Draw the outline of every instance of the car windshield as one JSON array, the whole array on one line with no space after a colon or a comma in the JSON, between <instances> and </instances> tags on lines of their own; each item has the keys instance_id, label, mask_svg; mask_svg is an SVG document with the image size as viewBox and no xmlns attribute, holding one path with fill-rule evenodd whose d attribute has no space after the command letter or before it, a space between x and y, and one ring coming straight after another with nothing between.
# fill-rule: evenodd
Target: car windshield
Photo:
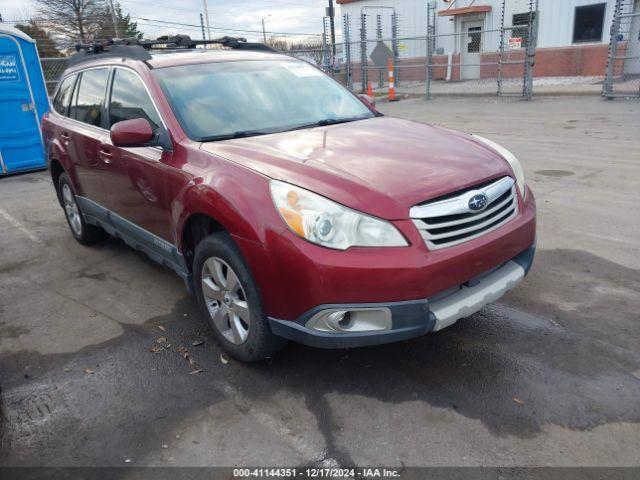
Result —
<instances>
[{"instance_id":1,"label":"car windshield","mask_svg":"<svg viewBox=\"0 0 640 480\"><path fill-rule=\"evenodd\" d=\"M375 116L361 101L346 89L317 69L306 63L295 60L222 62L162 68L154 71L178 119L188 136L196 141L210 141L259 135L370 118Z\"/></svg>"}]
</instances>

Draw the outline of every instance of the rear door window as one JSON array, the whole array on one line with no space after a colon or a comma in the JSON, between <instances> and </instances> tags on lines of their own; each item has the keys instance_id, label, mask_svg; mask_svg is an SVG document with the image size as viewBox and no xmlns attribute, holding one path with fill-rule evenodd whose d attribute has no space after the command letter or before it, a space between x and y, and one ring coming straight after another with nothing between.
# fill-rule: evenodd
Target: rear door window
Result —
<instances>
[{"instance_id":1,"label":"rear door window","mask_svg":"<svg viewBox=\"0 0 640 480\"><path fill-rule=\"evenodd\" d=\"M105 95L109 71L107 68L85 70L81 75L75 101L72 105L71 110L70 117L87 124L102 127L102 115Z\"/></svg>"},{"instance_id":2,"label":"rear door window","mask_svg":"<svg viewBox=\"0 0 640 480\"><path fill-rule=\"evenodd\" d=\"M72 75L63 80L53 101L53 107L56 112L67 117L68 113L71 99L76 79L76 75Z\"/></svg>"},{"instance_id":3,"label":"rear door window","mask_svg":"<svg viewBox=\"0 0 640 480\"><path fill-rule=\"evenodd\" d=\"M158 113L146 89L138 76L131 71L123 68L115 68L111 97L109 104L109 127L118 122L132 119L143 118L149 121L152 126L153 130L157 130L161 123Z\"/></svg>"}]
</instances>

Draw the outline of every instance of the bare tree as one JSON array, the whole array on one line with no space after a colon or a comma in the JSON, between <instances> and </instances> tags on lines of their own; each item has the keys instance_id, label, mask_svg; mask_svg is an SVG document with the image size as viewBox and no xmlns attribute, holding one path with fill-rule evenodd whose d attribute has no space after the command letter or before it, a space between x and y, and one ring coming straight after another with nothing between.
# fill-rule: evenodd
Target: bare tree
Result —
<instances>
[{"instance_id":1,"label":"bare tree","mask_svg":"<svg viewBox=\"0 0 640 480\"><path fill-rule=\"evenodd\" d=\"M100 28L101 24L105 22L105 12L108 8L106 0L35 0L40 18L47 26L50 31L67 39L69 44L79 42L84 43L91 42Z\"/></svg>"},{"instance_id":2,"label":"bare tree","mask_svg":"<svg viewBox=\"0 0 640 480\"><path fill-rule=\"evenodd\" d=\"M296 56L304 59L318 66L322 65L323 55L323 46L321 40L311 37L300 40L290 41L286 39L276 37L272 37L268 40L267 44L274 48L286 53L290 52Z\"/></svg>"}]
</instances>

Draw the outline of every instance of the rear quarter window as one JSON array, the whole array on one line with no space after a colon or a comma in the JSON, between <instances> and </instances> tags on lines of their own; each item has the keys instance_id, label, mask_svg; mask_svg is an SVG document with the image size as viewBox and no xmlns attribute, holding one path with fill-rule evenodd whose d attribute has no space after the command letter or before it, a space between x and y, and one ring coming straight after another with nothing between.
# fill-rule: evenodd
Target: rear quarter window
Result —
<instances>
[{"instance_id":1,"label":"rear quarter window","mask_svg":"<svg viewBox=\"0 0 640 480\"><path fill-rule=\"evenodd\" d=\"M62 115L67 116L69 111L70 103L77 75L71 75L63 80L52 103L53 109L58 113Z\"/></svg>"}]
</instances>

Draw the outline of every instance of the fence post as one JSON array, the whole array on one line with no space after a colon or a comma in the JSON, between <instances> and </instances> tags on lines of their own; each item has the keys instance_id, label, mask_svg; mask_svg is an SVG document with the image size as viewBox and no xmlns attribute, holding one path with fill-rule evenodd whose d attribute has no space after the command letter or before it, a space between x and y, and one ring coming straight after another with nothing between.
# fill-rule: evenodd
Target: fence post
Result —
<instances>
[{"instance_id":1,"label":"fence post","mask_svg":"<svg viewBox=\"0 0 640 480\"><path fill-rule=\"evenodd\" d=\"M425 100L431 100L432 63L433 61L433 51L435 48L435 43L436 39L435 34L435 18L436 6L435 2L429 1L427 5L427 33L426 40L427 44L426 59L425 93Z\"/></svg>"},{"instance_id":2,"label":"fence post","mask_svg":"<svg viewBox=\"0 0 640 480\"><path fill-rule=\"evenodd\" d=\"M379 43L383 38L382 23L382 18L381 14L377 14L376 29L376 37ZM378 78L378 88L381 89L384 87L384 71L381 67L380 69L378 69L379 73Z\"/></svg>"},{"instance_id":3,"label":"fence post","mask_svg":"<svg viewBox=\"0 0 640 480\"><path fill-rule=\"evenodd\" d=\"M500 41L498 63L497 93L497 97L502 95L502 85L503 65L503 61L505 46L505 8L506 0L502 0L501 11Z\"/></svg>"},{"instance_id":4,"label":"fence post","mask_svg":"<svg viewBox=\"0 0 640 480\"><path fill-rule=\"evenodd\" d=\"M618 46L618 35L620 28L620 16L622 12L623 0L616 0L616 4L614 10L613 21L611 26L610 35L609 54L605 79L603 86L602 96L605 98L610 98L613 92L613 79L615 71L615 57L617 56Z\"/></svg>"},{"instance_id":5,"label":"fence post","mask_svg":"<svg viewBox=\"0 0 640 480\"><path fill-rule=\"evenodd\" d=\"M398 65L399 61L399 55L398 32L399 27L398 22L398 16L394 9L394 11L391 17L392 27L392 47L394 70L394 74L395 84L399 85Z\"/></svg>"},{"instance_id":6,"label":"fence post","mask_svg":"<svg viewBox=\"0 0 640 480\"><path fill-rule=\"evenodd\" d=\"M367 89L368 77L368 73L367 66L368 68L367 55L367 38L366 19L366 15L363 11L360 16L360 48L361 76L361 81L362 87L361 91L364 93Z\"/></svg>"},{"instance_id":7,"label":"fence post","mask_svg":"<svg viewBox=\"0 0 640 480\"><path fill-rule=\"evenodd\" d=\"M350 18L349 14L343 14L343 32L345 47L345 83L347 87L351 90L353 90L352 76L351 53L350 23Z\"/></svg>"},{"instance_id":8,"label":"fence post","mask_svg":"<svg viewBox=\"0 0 640 480\"><path fill-rule=\"evenodd\" d=\"M330 58L330 54L328 46L327 31L328 30L327 26L327 22L328 18L323 16L323 23L322 46L322 59L323 67L326 73L330 73L333 77L333 69L332 67L333 63Z\"/></svg>"},{"instance_id":9,"label":"fence post","mask_svg":"<svg viewBox=\"0 0 640 480\"><path fill-rule=\"evenodd\" d=\"M531 100L533 92L533 70L535 63L535 58L537 46L537 24L539 15L538 8L538 0L530 0L530 6L528 32L527 45L525 54L526 56L524 84L523 87L523 95L526 100Z\"/></svg>"}]
</instances>

